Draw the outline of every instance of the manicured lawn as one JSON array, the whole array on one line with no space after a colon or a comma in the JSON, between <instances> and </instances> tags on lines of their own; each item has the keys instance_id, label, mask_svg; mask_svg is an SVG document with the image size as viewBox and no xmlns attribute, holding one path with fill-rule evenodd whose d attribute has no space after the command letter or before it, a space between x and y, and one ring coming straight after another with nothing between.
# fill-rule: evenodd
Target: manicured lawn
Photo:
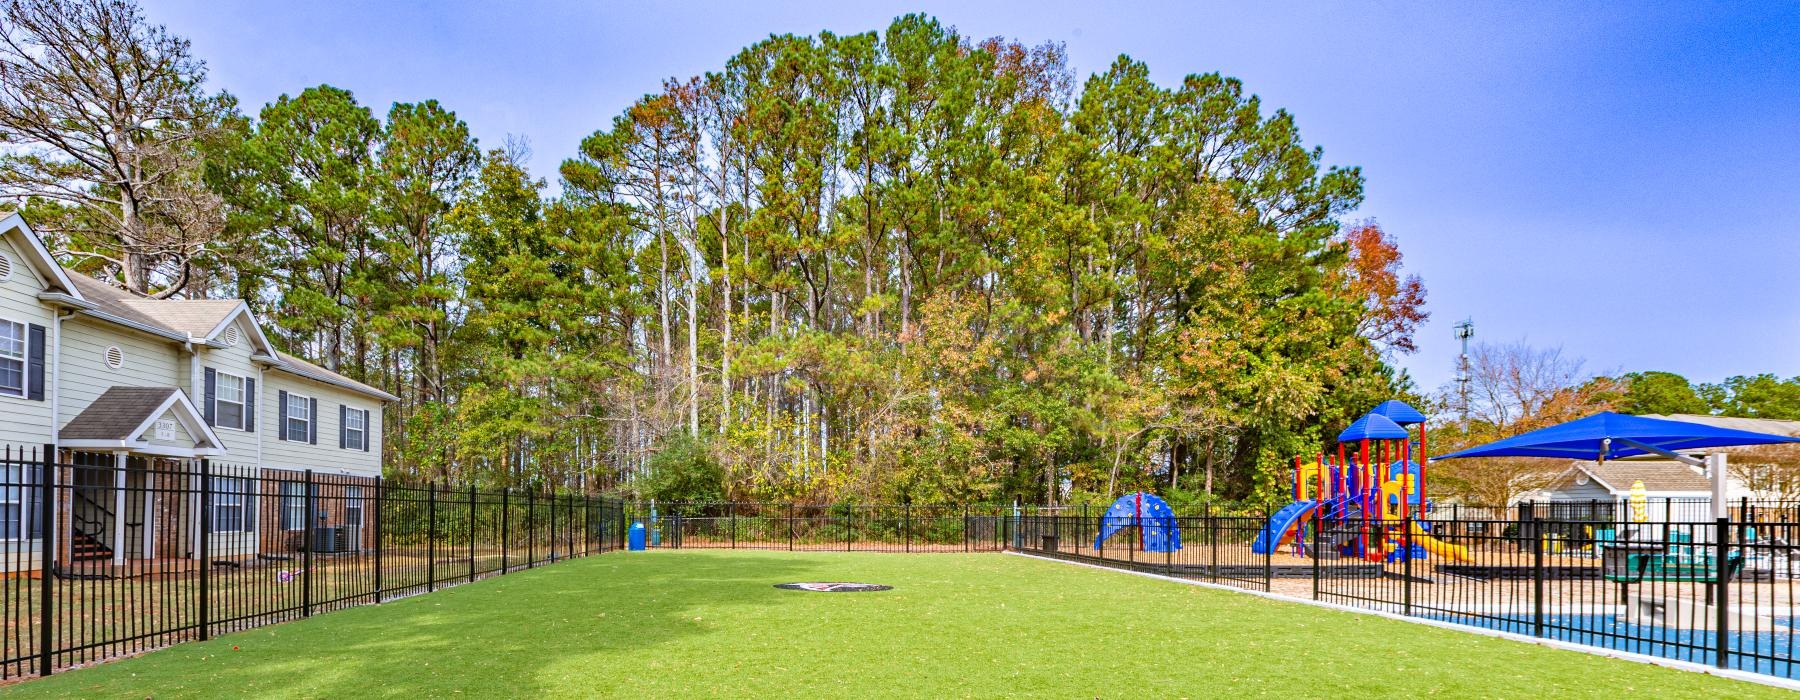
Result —
<instances>
[{"instance_id":1,"label":"manicured lawn","mask_svg":"<svg viewBox=\"0 0 1800 700\"><path fill-rule=\"evenodd\" d=\"M1783 694L1774 688L1411 624L1008 555L807 553L693 551L603 554L431 594L221 637L0 690L9 697L479 697L486 696L997 697L1447 696L1454 697L1742 697ZM856 581L892 584L896 590L877 593L816 593L774 589L771 584L794 581Z\"/></svg>"}]
</instances>

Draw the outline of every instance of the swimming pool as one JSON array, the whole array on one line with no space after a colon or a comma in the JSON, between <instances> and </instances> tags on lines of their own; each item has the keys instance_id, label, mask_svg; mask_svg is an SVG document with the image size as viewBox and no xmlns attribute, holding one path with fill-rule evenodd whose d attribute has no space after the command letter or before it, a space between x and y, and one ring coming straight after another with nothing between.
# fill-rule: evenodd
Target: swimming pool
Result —
<instances>
[{"instance_id":1,"label":"swimming pool","mask_svg":"<svg viewBox=\"0 0 1800 700\"><path fill-rule=\"evenodd\" d=\"M1623 621L1612 615L1551 614L1545 617L1543 638L1709 665L1716 665L1717 633L1707 630L1678 629ZM1728 668L1800 680L1800 668L1794 655L1800 642L1788 619L1779 619L1774 629L1728 633ZM1533 616L1528 613L1481 616L1444 614L1421 615L1429 619L1526 635L1533 635Z\"/></svg>"}]
</instances>

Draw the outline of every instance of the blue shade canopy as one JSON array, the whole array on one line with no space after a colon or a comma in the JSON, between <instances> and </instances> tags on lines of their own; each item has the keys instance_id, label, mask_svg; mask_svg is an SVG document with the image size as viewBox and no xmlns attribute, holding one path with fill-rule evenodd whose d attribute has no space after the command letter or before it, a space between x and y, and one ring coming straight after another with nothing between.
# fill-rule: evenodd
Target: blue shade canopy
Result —
<instances>
[{"instance_id":1,"label":"blue shade canopy","mask_svg":"<svg viewBox=\"0 0 1800 700\"><path fill-rule=\"evenodd\" d=\"M1407 430L1387 417L1371 413L1359 418L1336 437L1338 442L1348 442L1368 440L1405 439L1410 435Z\"/></svg>"},{"instance_id":2,"label":"blue shade canopy","mask_svg":"<svg viewBox=\"0 0 1800 700\"><path fill-rule=\"evenodd\" d=\"M1591 460L1603 458L1613 459L1654 453L1629 444L1627 440L1670 451L1736 446L1800 442L1800 438L1715 427L1709 425L1604 412L1596 415L1433 458L1440 459L1487 457L1537 457Z\"/></svg>"},{"instance_id":3,"label":"blue shade canopy","mask_svg":"<svg viewBox=\"0 0 1800 700\"><path fill-rule=\"evenodd\" d=\"M1426 422L1426 417L1418 410L1402 401L1396 400L1388 400L1375 407L1370 413L1383 416L1402 426L1412 425Z\"/></svg>"}]
</instances>

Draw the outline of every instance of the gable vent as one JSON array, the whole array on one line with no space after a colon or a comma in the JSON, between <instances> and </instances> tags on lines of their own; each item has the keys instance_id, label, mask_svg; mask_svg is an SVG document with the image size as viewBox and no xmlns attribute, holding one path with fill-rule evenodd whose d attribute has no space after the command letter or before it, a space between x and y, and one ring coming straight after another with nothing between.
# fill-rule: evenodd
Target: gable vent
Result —
<instances>
[{"instance_id":1,"label":"gable vent","mask_svg":"<svg viewBox=\"0 0 1800 700\"><path fill-rule=\"evenodd\" d=\"M0 283L9 280L13 271L13 264L11 258L0 252Z\"/></svg>"},{"instance_id":2,"label":"gable vent","mask_svg":"<svg viewBox=\"0 0 1800 700\"><path fill-rule=\"evenodd\" d=\"M236 346L241 339L241 334L239 328L234 325L225 329L222 335L222 342L227 346Z\"/></svg>"},{"instance_id":3,"label":"gable vent","mask_svg":"<svg viewBox=\"0 0 1800 700\"><path fill-rule=\"evenodd\" d=\"M103 354L103 360L108 368L116 370L122 368L125 361L125 357L122 349L117 346L111 346L106 348Z\"/></svg>"}]
</instances>

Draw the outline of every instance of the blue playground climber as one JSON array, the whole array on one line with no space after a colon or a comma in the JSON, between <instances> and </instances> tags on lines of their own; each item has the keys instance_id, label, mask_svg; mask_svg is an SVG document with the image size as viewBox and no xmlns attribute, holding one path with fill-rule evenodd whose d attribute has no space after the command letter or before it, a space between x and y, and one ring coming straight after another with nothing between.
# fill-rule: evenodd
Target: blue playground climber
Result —
<instances>
[{"instance_id":1,"label":"blue playground climber","mask_svg":"<svg viewBox=\"0 0 1800 700\"><path fill-rule=\"evenodd\" d=\"M1101 526L1093 546L1098 551L1105 540L1122 529L1138 525L1140 551L1151 552L1173 552L1181 549L1179 530L1171 507L1161 498L1145 492L1124 495L1114 502L1101 517Z\"/></svg>"}]
</instances>

